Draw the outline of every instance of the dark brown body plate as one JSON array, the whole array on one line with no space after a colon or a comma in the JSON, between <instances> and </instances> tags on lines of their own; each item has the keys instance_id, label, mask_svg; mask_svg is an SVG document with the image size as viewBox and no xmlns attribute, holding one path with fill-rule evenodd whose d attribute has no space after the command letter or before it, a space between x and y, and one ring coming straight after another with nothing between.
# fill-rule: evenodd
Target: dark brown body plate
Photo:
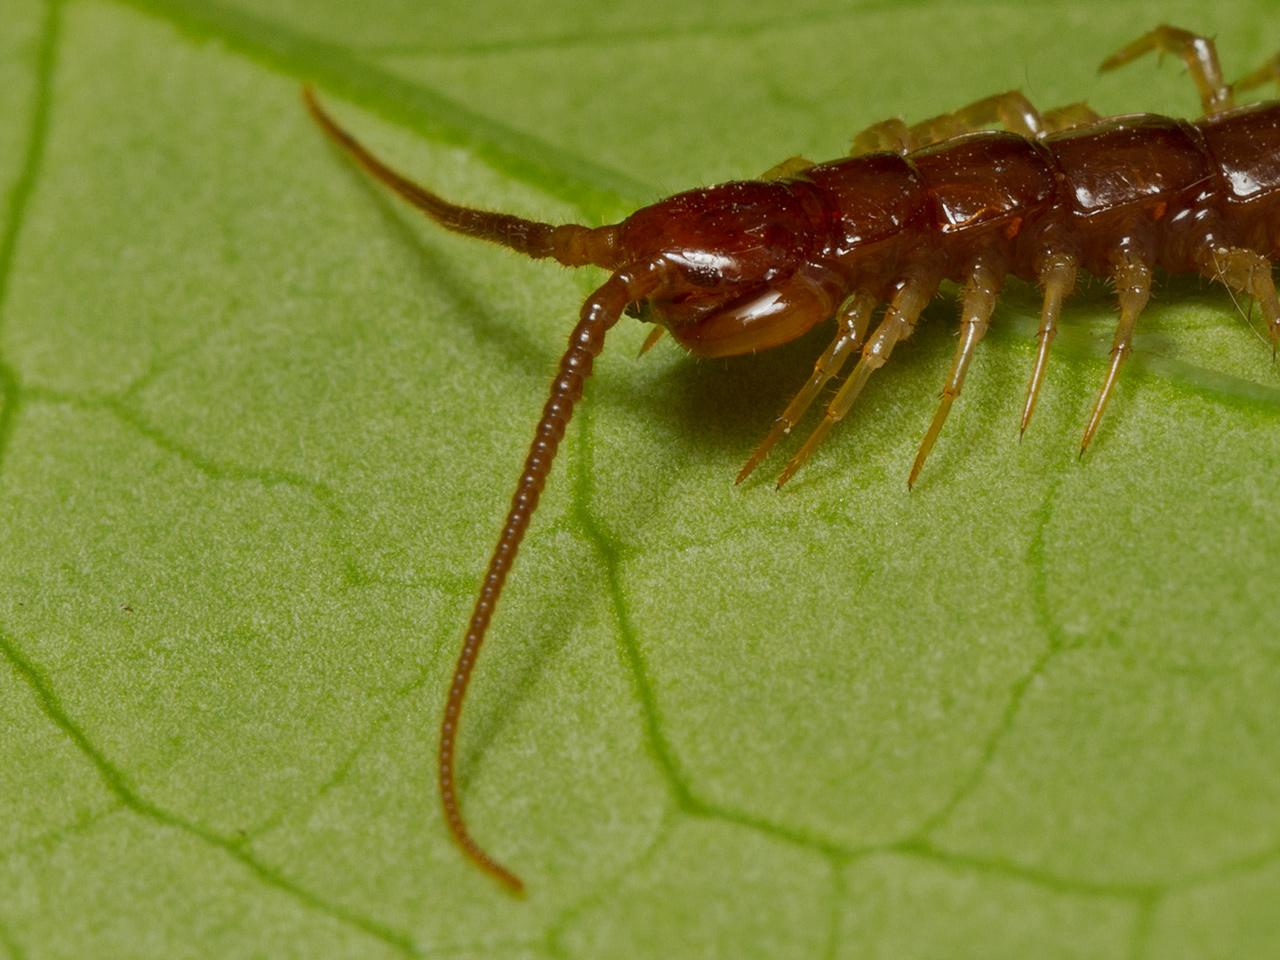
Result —
<instances>
[{"instance_id":1,"label":"dark brown body plate","mask_svg":"<svg viewBox=\"0 0 1280 960\"><path fill-rule=\"evenodd\" d=\"M1036 141L1005 132L980 132L960 137L905 155L873 154L817 165L786 185L796 193L817 189L823 208L830 212L825 247L810 254L840 262L857 249L859 266L865 265L867 241L896 239L897 259L925 247L946 257L943 273L958 279L980 249L994 248L1006 257L1012 272L1033 281L1036 259L1048 244L1075 254L1091 272L1106 273L1106 260L1120 243L1149 246L1159 265L1172 272L1197 269L1193 256L1209 242L1247 246L1266 257L1277 254L1276 221L1280 206L1280 105L1273 101L1193 123L1150 114L1119 117ZM773 194L777 184L754 182L756 187Z\"/></svg>"}]
</instances>

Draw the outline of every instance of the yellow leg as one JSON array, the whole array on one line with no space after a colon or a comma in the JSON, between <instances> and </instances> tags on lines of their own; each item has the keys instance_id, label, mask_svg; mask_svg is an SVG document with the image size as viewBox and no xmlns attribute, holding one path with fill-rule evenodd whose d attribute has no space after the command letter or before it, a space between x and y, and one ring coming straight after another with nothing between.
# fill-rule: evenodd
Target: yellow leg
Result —
<instances>
[{"instance_id":1,"label":"yellow leg","mask_svg":"<svg viewBox=\"0 0 1280 960\"><path fill-rule=\"evenodd\" d=\"M834 426L845 416L873 372L887 361L895 345L910 336L921 313L937 289L938 281L935 276L919 273L904 281L885 315L862 349L860 357L852 372L830 403L823 419L783 470L776 483L779 488L789 480L810 456Z\"/></svg>"},{"instance_id":2,"label":"yellow leg","mask_svg":"<svg viewBox=\"0 0 1280 960\"><path fill-rule=\"evenodd\" d=\"M1044 112L1042 117L1044 134L1057 132L1080 126L1086 126L1100 120L1101 116L1085 102L1078 102Z\"/></svg>"},{"instance_id":3,"label":"yellow leg","mask_svg":"<svg viewBox=\"0 0 1280 960\"><path fill-rule=\"evenodd\" d=\"M802 156L796 155L782 161L760 175L759 180L772 180L783 179L794 176L814 166L815 163Z\"/></svg>"},{"instance_id":4,"label":"yellow leg","mask_svg":"<svg viewBox=\"0 0 1280 960\"><path fill-rule=\"evenodd\" d=\"M993 125L1000 125L1011 132L1030 137L1040 137L1044 128L1040 113L1019 90L1007 92L984 98L950 113L940 115L910 126L900 119L890 119L870 126L854 138L851 150L852 156L877 151L889 151L903 154L969 132Z\"/></svg>"},{"instance_id":5,"label":"yellow leg","mask_svg":"<svg viewBox=\"0 0 1280 960\"><path fill-rule=\"evenodd\" d=\"M951 113L938 116L911 126L909 132L913 149L939 142L961 134L994 125L999 125L1010 132L1031 138L1038 138L1043 130L1043 121L1040 113L1021 92L1015 90L995 95L979 100Z\"/></svg>"},{"instance_id":6,"label":"yellow leg","mask_svg":"<svg viewBox=\"0 0 1280 960\"><path fill-rule=\"evenodd\" d=\"M1280 54L1277 54L1264 63L1261 67L1243 77L1231 86L1233 91L1254 89L1274 80L1280 87Z\"/></svg>"},{"instance_id":7,"label":"yellow leg","mask_svg":"<svg viewBox=\"0 0 1280 960\"><path fill-rule=\"evenodd\" d=\"M905 154L911 149L909 130L904 121L898 118L894 118L871 125L855 136L850 149L850 155L857 156L867 153L884 151Z\"/></svg>"},{"instance_id":8,"label":"yellow leg","mask_svg":"<svg viewBox=\"0 0 1280 960\"><path fill-rule=\"evenodd\" d=\"M1077 265L1076 258L1063 254L1050 254L1042 259L1038 271L1038 280L1044 292L1041 323L1037 332L1038 348L1029 382L1021 420L1020 433L1024 433L1035 409L1041 384L1046 370L1050 346L1056 335L1056 328L1063 300L1075 288Z\"/></svg>"},{"instance_id":9,"label":"yellow leg","mask_svg":"<svg viewBox=\"0 0 1280 960\"><path fill-rule=\"evenodd\" d=\"M647 336L637 353L637 357L641 357L654 347L662 338L667 331L667 328L656 323L653 330Z\"/></svg>"},{"instance_id":10,"label":"yellow leg","mask_svg":"<svg viewBox=\"0 0 1280 960\"><path fill-rule=\"evenodd\" d=\"M937 410L920 446L907 481L908 489L912 488L946 420L955 399L960 393L977 345L986 333L1004 275L1004 270L987 261L980 260L971 268L964 292L961 315L961 335L946 384L943 389Z\"/></svg>"},{"instance_id":11,"label":"yellow leg","mask_svg":"<svg viewBox=\"0 0 1280 960\"><path fill-rule=\"evenodd\" d=\"M1097 121L1100 116L1084 103L1076 103L1041 114L1020 91L1014 90L984 98L950 113L940 115L910 126L900 119L882 121L867 128L854 138L850 153L855 156L870 152L887 151L903 154L967 133L992 126L999 126L1011 132L1031 138L1040 138L1046 134Z\"/></svg>"},{"instance_id":12,"label":"yellow leg","mask_svg":"<svg viewBox=\"0 0 1280 960\"><path fill-rule=\"evenodd\" d=\"M1218 247L1207 253L1201 267L1204 274L1223 283L1230 289L1252 297L1260 306L1272 345L1274 359L1280 340L1280 304L1273 278L1271 262L1251 250L1229 247Z\"/></svg>"},{"instance_id":13,"label":"yellow leg","mask_svg":"<svg viewBox=\"0 0 1280 960\"><path fill-rule=\"evenodd\" d=\"M1110 56L1099 67L1100 72L1108 71L1130 62L1150 52L1175 54L1184 60L1200 97L1204 114L1208 116L1230 109L1233 105L1232 89L1224 81L1216 50L1215 42L1211 39L1165 24L1157 27Z\"/></svg>"},{"instance_id":14,"label":"yellow leg","mask_svg":"<svg viewBox=\"0 0 1280 960\"><path fill-rule=\"evenodd\" d=\"M1081 442L1080 456L1086 451L1095 433L1115 384L1120 367L1131 350L1132 338L1137 319L1149 300L1152 276L1152 265L1133 253L1127 252L1117 256L1113 274L1120 307L1120 316L1110 353L1110 362L1104 382L1094 404Z\"/></svg>"},{"instance_id":15,"label":"yellow leg","mask_svg":"<svg viewBox=\"0 0 1280 960\"><path fill-rule=\"evenodd\" d=\"M737 476L734 484L741 484L767 456L774 445L798 423L822 389L833 377L837 376L866 334L872 312L876 305L876 298L869 293L857 292L845 301L837 316L837 335L815 363L813 373L775 422L770 431L749 458Z\"/></svg>"}]
</instances>

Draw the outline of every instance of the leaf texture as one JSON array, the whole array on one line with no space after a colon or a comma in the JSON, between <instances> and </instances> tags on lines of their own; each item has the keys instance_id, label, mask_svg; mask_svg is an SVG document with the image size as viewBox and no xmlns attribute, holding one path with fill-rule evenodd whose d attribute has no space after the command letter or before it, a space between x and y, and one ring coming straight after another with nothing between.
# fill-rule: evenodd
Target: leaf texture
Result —
<instances>
[{"instance_id":1,"label":"leaf texture","mask_svg":"<svg viewBox=\"0 0 1280 960\"><path fill-rule=\"evenodd\" d=\"M565 333L592 280L440 232L375 188L321 140L297 100L308 80L363 139L446 197L543 219L600 223L678 188L757 173L789 155L838 156L859 128L893 114L919 119L1015 86L1044 108L1086 98L1101 112L1193 110L1187 78L1147 62L1098 78L1101 57L1161 20L1215 33L1232 77L1280 49L1263 1L1076 3L578 3L472 3L141 0L6 0L0 38L0 558L0 957L23 958L334 957L569 958L1268 958L1280 955L1280 605L1273 569L1280 552L1280 372L1223 293L1186 278L1162 283L1093 451L1077 462L1077 439L1102 371L1115 313L1102 283L1071 300L1035 423L1020 444L1016 428L1039 309L1032 289L1011 288L920 484L909 495L903 482L953 349L955 293L942 296L839 430L786 491L730 479L822 347L823 334L746 361L692 362L667 344L635 361L644 330L628 321L613 334L504 598L471 695L461 747L463 799L477 834L529 881L531 897L513 902L449 844L434 794L434 733L462 626Z\"/></svg>"}]
</instances>

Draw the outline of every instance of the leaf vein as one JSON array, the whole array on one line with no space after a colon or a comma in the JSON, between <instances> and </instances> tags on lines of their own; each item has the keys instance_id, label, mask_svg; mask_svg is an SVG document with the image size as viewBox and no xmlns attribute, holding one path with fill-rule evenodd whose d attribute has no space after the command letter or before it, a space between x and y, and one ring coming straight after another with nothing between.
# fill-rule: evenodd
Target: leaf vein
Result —
<instances>
[{"instance_id":1,"label":"leaf vein","mask_svg":"<svg viewBox=\"0 0 1280 960\"><path fill-rule=\"evenodd\" d=\"M1153 925L1154 915L1162 898L1160 894L1154 894L1140 899L1136 907L1131 938L1129 948L1129 960L1142 960L1146 953Z\"/></svg>"},{"instance_id":2,"label":"leaf vein","mask_svg":"<svg viewBox=\"0 0 1280 960\"><path fill-rule=\"evenodd\" d=\"M517 37L455 44L429 43L370 44L358 47L361 53L378 56L421 56L482 57L499 54L539 52L587 47L596 50L620 47L633 48L640 45L663 45L682 40L728 39L741 40L772 35L784 29L811 30L818 24L864 17L871 5L865 4L857 8L839 6L825 10L807 11L802 17L791 11L784 15L747 21L718 19L713 21L673 25L664 24L654 27L625 27L590 33L567 33L526 39Z\"/></svg>"},{"instance_id":3,"label":"leaf vein","mask_svg":"<svg viewBox=\"0 0 1280 960\"><path fill-rule=\"evenodd\" d=\"M36 55L34 96L25 152L18 177L11 188L4 230L0 237L0 335L2 335L12 271L19 239L44 157L52 108L52 83L57 61L58 45L61 32L61 0L49 0L45 9L45 18ZM21 397L17 379L7 361L0 351L0 470L10 441Z\"/></svg>"},{"instance_id":4,"label":"leaf vein","mask_svg":"<svg viewBox=\"0 0 1280 960\"><path fill-rule=\"evenodd\" d=\"M0 627L0 652L30 690L40 710L71 742L95 769L106 788L130 811L161 826L184 833L213 847L240 864L263 884L286 894L307 907L383 942L408 956L416 956L417 952L410 938L378 921L322 897L285 876L280 870L260 860L236 842L154 803L137 791L126 775L109 760L68 713L42 670L24 654L8 631Z\"/></svg>"},{"instance_id":5,"label":"leaf vein","mask_svg":"<svg viewBox=\"0 0 1280 960\"><path fill-rule=\"evenodd\" d=\"M657 195L654 187L477 113L422 84L416 84L352 55L349 50L211 0L116 0L119 3L166 22L192 37L220 40L227 48L275 71L305 81L314 82L388 120L434 141L465 147L497 171L534 186L577 206L586 216L600 219L636 205L636 198Z\"/></svg>"},{"instance_id":6,"label":"leaf vein","mask_svg":"<svg viewBox=\"0 0 1280 960\"><path fill-rule=\"evenodd\" d=\"M34 99L26 149L19 175L10 192L7 218L4 231L0 238L0 321L2 321L18 241L44 156L51 114L52 82L57 60L58 42L61 31L61 0L49 0L43 30L37 52Z\"/></svg>"},{"instance_id":7,"label":"leaf vein","mask_svg":"<svg viewBox=\"0 0 1280 960\"><path fill-rule=\"evenodd\" d=\"M1033 572L1031 598L1036 617L1047 640L1044 648L1024 674L1016 680L1010 688L1006 703L998 721L984 740L977 762L946 801L923 821L915 832L915 837L924 838L936 832L981 783L994 761L1000 746L1011 732L1021 709L1025 695L1032 684L1043 675L1050 663L1064 648L1064 640L1048 606L1045 535L1061 483L1060 477L1056 477L1046 490L1043 500L1035 515L1035 527L1028 544L1027 561Z\"/></svg>"},{"instance_id":8,"label":"leaf vein","mask_svg":"<svg viewBox=\"0 0 1280 960\"><path fill-rule=\"evenodd\" d=\"M592 909L604 903L615 894L629 875L646 867L669 839L679 808L667 805L647 845L604 882L595 885L583 896L563 909L548 926L545 938L545 948L549 954L561 960L569 960L571 952L563 941L567 932L578 919Z\"/></svg>"},{"instance_id":9,"label":"leaf vein","mask_svg":"<svg viewBox=\"0 0 1280 960\"><path fill-rule=\"evenodd\" d=\"M330 792L345 783L358 760L373 743L392 719L403 716L396 708L402 701L423 688L431 673L429 666L423 666L413 677L394 692L381 714L373 720L347 753L328 776L304 802L283 808L245 832L246 839L252 840L271 832L290 816L305 820L307 812L314 808Z\"/></svg>"}]
</instances>

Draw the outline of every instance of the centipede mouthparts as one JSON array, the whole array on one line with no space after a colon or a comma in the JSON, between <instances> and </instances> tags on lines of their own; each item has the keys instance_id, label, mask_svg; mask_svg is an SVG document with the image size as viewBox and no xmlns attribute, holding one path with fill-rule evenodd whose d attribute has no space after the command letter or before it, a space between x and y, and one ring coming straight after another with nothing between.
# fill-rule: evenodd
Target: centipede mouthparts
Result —
<instances>
[{"instance_id":1,"label":"centipede mouthparts","mask_svg":"<svg viewBox=\"0 0 1280 960\"><path fill-rule=\"evenodd\" d=\"M325 133L369 173L446 228L568 266L595 265L610 275L585 301L552 384L469 622L444 709L438 753L439 789L447 826L467 857L515 893L524 884L473 839L460 812L453 767L461 710L480 646L572 415L609 330L626 311L656 324L646 348L665 332L696 356L727 357L758 352L795 339L823 321L834 320L833 337L805 381L736 476L743 482L802 419L826 386L840 382L820 421L781 470L778 487L791 478L850 409L869 379L913 329L944 279L961 284L960 338L937 409L907 478L914 485L960 391L1007 277L1039 285L1044 304L1019 428L1025 431L1035 411L1063 304L1082 272L1114 281L1119 310L1109 363L1081 437L1082 455L1094 438L1150 295L1155 272L1201 274L1258 303L1274 349L1280 344L1280 310L1270 262L1280 254L1280 101L1235 108L1235 92L1280 79L1280 55L1231 86L1224 81L1213 40L1163 24L1104 60L1102 70L1112 69L1150 52L1171 52L1186 61L1204 112L1195 122L1148 114L1103 118L1082 102L1041 111L1014 90L913 125L894 119L875 124L854 138L850 156L823 164L792 156L755 180L731 182L678 194L603 227L546 224L451 204L387 167L331 118L307 88L306 105Z\"/></svg>"}]
</instances>

